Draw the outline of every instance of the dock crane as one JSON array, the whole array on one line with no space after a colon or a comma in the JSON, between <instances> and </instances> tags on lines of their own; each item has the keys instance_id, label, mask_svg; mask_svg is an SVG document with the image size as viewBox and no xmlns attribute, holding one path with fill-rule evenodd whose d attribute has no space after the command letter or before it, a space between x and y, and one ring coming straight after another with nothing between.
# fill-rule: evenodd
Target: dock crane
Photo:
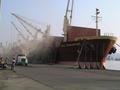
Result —
<instances>
[{"instance_id":1,"label":"dock crane","mask_svg":"<svg viewBox=\"0 0 120 90\"><path fill-rule=\"evenodd\" d=\"M64 18L64 23L63 27L64 37L64 42L68 41L67 40L67 34L68 26L70 26L72 21L73 10L74 0L68 0L67 6ZM70 6L71 3L71 8Z\"/></svg>"},{"instance_id":2,"label":"dock crane","mask_svg":"<svg viewBox=\"0 0 120 90\"><path fill-rule=\"evenodd\" d=\"M13 15L20 23L30 35L31 36L33 36L31 37L35 39L36 35L33 35L24 24L26 24L35 30L36 30L36 32L42 31L41 30L37 28L25 20L20 16L16 15L15 13L11 13L11 15Z\"/></svg>"},{"instance_id":3,"label":"dock crane","mask_svg":"<svg viewBox=\"0 0 120 90\"><path fill-rule=\"evenodd\" d=\"M16 13L11 13L16 19L17 17L17 19L20 23L25 29L28 33L29 33L30 37L31 35L34 41L37 37L38 35L38 33L41 33L44 37L47 31L47 34L50 28L50 26L47 26L47 28L45 32L42 32L41 29L39 29L27 21L22 17L15 14ZM27 25L35 30L36 30L36 31L35 35L32 34L26 26Z\"/></svg>"},{"instance_id":4,"label":"dock crane","mask_svg":"<svg viewBox=\"0 0 120 90\"><path fill-rule=\"evenodd\" d=\"M26 41L28 41L26 37L23 35L21 31L19 31L19 30L14 23L15 22L11 22L11 23L15 29L16 30L18 31L22 38Z\"/></svg>"},{"instance_id":5,"label":"dock crane","mask_svg":"<svg viewBox=\"0 0 120 90\"><path fill-rule=\"evenodd\" d=\"M20 24L25 28L25 29L32 37L33 39L34 37L34 36L28 29L19 19Z\"/></svg>"}]
</instances>

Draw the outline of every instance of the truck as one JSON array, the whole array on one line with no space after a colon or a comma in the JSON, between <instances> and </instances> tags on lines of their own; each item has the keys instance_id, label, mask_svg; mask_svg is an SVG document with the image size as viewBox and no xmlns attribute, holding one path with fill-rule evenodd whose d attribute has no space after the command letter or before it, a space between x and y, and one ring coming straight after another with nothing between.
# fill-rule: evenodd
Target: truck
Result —
<instances>
[{"instance_id":1,"label":"truck","mask_svg":"<svg viewBox=\"0 0 120 90\"><path fill-rule=\"evenodd\" d=\"M26 56L27 55L17 55L16 61L16 65L28 66L28 60Z\"/></svg>"}]
</instances>

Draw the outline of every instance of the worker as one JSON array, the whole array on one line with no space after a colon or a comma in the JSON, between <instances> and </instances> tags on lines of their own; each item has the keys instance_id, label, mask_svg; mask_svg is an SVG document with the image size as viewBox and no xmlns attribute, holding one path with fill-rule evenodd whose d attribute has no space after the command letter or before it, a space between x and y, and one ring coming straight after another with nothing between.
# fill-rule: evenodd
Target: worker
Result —
<instances>
[{"instance_id":1,"label":"worker","mask_svg":"<svg viewBox=\"0 0 120 90\"><path fill-rule=\"evenodd\" d=\"M2 70L4 67L5 62L4 61L2 57L0 57L0 62Z\"/></svg>"},{"instance_id":2,"label":"worker","mask_svg":"<svg viewBox=\"0 0 120 90\"><path fill-rule=\"evenodd\" d=\"M12 59L11 70L15 71L15 64L16 62L15 58Z\"/></svg>"}]
</instances>

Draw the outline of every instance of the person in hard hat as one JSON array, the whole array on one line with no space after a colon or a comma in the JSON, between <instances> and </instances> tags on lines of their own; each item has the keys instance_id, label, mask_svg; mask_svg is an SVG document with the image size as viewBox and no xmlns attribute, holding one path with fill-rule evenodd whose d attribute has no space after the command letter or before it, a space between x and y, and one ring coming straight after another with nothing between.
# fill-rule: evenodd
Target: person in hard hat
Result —
<instances>
[{"instance_id":1,"label":"person in hard hat","mask_svg":"<svg viewBox=\"0 0 120 90\"><path fill-rule=\"evenodd\" d=\"M15 58L12 59L11 70L15 71L15 64L16 62Z\"/></svg>"}]
</instances>

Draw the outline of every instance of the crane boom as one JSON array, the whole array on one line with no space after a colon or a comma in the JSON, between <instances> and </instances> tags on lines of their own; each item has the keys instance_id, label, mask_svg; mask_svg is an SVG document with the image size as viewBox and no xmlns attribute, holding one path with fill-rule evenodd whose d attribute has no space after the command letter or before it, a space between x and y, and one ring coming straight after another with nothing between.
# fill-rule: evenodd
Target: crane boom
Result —
<instances>
[{"instance_id":1,"label":"crane boom","mask_svg":"<svg viewBox=\"0 0 120 90\"><path fill-rule=\"evenodd\" d=\"M72 21L73 9L74 4L74 0L70 1L72 0L68 0L66 11L65 16L69 19L69 23L70 25ZM70 6L71 3L71 8ZM69 18L68 16L69 13Z\"/></svg>"},{"instance_id":2,"label":"crane boom","mask_svg":"<svg viewBox=\"0 0 120 90\"><path fill-rule=\"evenodd\" d=\"M68 31L68 26L70 26L72 21L72 16L73 10L74 0L72 0L72 2L69 0L68 1L66 11L64 18L63 33L64 31L64 40L66 43L67 39L67 31L68 33L67 29ZM71 3L71 9L70 6L70 1ZM68 17L68 15L69 15L69 16Z\"/></svg>"},{"instance_id":3,"label":"crane boom","mask_svg":"<svg viewBox=\"0 0 120 90\"><path fill-rule=\"evenodd\" d=\"M20 21L19 21L21 24L29 34L33 37L35 37L33 35L24 24Z\"/></svg>"},{"instance_id":4,"label":"crane boom","mask_svg":"<svg viewBox=\"0 0 120 90\"><path fill-rule=\"evenodd\" d=\"M19 24L23 24L22 25L25 29L32 37L34 39L36 39L37 35L36 37L37 33L39 33L43 34L45 33L40 30L42 29L38 29L38 28L34 26L30 23L23 19L23 17L19 16L14 13L11 13L11 15L13 15L16 19L17 17L17 20L21 23ZM35 31L36 29L36 34L34 35L30 32L26 26L27 25L34 29ZM25 26L25 24L26 24L26 25Z\"/></svg>"},{"instance_id":5,"label":"crane boom","mask_svg":"<svg viewBox=\"0 0 120 90\"><path fill-rule=\"evenodd\" d=\"M20 32L14 23L15 22L11 22L11 23L14 27L16 31L17 30L21 36L26 42L27 40L24 35Z\"/></svg>"},{"instance_id":6,"label":"crane boom","mask_svg":"<svg viewBox=\"0 0 120 90\"><path fill-rule=\"evenodd\" d=\"M36 30L37 30L39 29L35 27L31 24L19 16L14 13L10 13L19 20L20 20L25 23L29 26Z\"/></svg>"},{"instance_id":7,"label":"crane boom","mask_svg":"<svg viewBox=\"0 0 120 90\"><path fill-rule=\"evenodd\" d=\"M73 10L74 0L72 0L71 10L70 17L70 25L72 21Z\"/></svg>"},{"instance_id":8,"label":"crane boom","mask_svg":"<svg viewBox=\"0 0 120 90\"><path fill-rule=\"evenodd\" d=\"M69 10L69 6L70 0L68 0L66 11L65 16L67 16Z\"/></svg>"}]
</instances>

